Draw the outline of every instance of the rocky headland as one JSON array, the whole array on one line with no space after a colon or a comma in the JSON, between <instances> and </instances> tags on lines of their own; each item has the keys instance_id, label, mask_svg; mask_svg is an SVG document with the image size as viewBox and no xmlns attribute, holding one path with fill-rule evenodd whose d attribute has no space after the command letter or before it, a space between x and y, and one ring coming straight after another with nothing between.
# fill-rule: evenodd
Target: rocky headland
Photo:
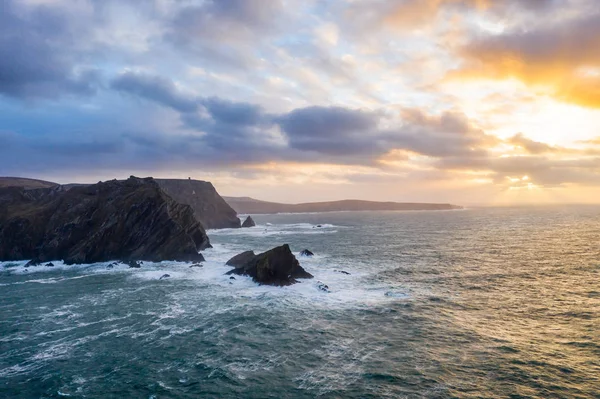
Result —
<instances>
[{"instance_id":1,"label":"rocky headland","mask_svg":"<svg viewBox=\"0 0 600 399\"><path fill-rule=\"evenodd\" d=\"M200 251L211 246L202 224L194 217L194 211L190 206L179 203L166 194L153 178L132 178L122 181L115 180L89 185L74 186L68 189L62 186L53 186L49 188L0 187L0 261L33 259L42 262L53 260L63 260L66 264L99 262L112 260L179 261L203 261Z\"/></svg>"}]
</instances>

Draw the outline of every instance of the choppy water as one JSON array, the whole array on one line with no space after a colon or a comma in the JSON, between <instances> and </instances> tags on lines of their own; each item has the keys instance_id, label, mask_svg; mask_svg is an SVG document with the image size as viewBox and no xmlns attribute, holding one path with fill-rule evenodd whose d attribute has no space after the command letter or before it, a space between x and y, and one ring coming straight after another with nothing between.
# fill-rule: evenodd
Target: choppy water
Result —
<instances>
[{"instance_id":1,"label":"choppy water","mask_svg":"<svg viewBox=\"0 0 600 399\"><path fill-rule=\"evenodd\" d=\"M105 265L23 268L24 262L0 265L0 398L314 398L529 398L600 398L600 207L593 207L483 209L445 212L373 212L255 216L258 227L241 230L222 230L208 232L216 248L206 251L204 268L191 268L185 263L144 264L140 270L120 266L108 271ZM296 253L307 247L317 254L313 259L300 258L301 263L315 278L287 288L260 287L242 276L230 281L224 261L244 249L264 250L288 242ZM317 280L328 284L331 294L317 290ZM166 272L172 277L158 280Z\"/></svg>"}]
</instances>

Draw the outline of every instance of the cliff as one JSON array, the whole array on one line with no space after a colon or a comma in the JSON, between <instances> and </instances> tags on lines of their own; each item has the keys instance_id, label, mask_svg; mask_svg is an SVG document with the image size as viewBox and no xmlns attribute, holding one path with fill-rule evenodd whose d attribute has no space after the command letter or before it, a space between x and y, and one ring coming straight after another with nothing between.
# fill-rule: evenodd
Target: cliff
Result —
<instances>
[{"instance_id":1,"label":"cliff","mask_svg":"<svg viewBox=\"0 0 600 399\"><path fill-rule=\"evenodd\" d=\"M339 201L289 204L262 201L247 197L223 197L228 204L240 214L260 214L283 213L298 213L321 212L344 211L403 211L426 210L441 210L462 209L462 207L450 204L432 203L412 203L382 202L355 200L343 200Z\"/></svg>"},{"instance_id":2,"label":"cliff","mask_svg":"<svg viewBox=\"0 0 600 399\"><path fill-rule=\"evenodd\" d=\"M196 180L174 179L155 179L162 189L175 200L181 203L190 205L194 211L196 217L206 229L231 228L239 228L241 224L236 212L217 192L213 185L209 182Z\"/></svg>"},{"instance_id":3,"label":"cliff","mask_svg":"<svg viewBox=\"0 0 600 399\"><path fill-rule=\"evenodd\" d=\"M141 179L132 177L123 181L109 181L91 185L73 187L68 190L61 186L26 190L21 187L0 188L0 260L14 260L37 259L41 261L54 260L63 260L67 263L89 263L113 260L140 260L155 261L170 260L195 261L203 259L198 251L211 246L202 225L195 219L192 207L177 202L167 195L152 178Z\"/></svg>"}]
</instances>

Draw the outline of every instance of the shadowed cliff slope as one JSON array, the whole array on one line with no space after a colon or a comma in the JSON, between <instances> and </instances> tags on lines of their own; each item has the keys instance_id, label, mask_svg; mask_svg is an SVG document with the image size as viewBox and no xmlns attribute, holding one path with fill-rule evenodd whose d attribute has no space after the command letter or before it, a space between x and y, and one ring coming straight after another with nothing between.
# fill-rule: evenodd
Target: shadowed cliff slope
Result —
<instances>
[{"instance_id":1,"label":"shadowed cliff slope","mask_svg":"<svg viewBox=\"0 0 600 399\"><path fill-rule=\"evenodd\" d=\"M194 211L196 217L203 225L206 229L227 228L239 228L241 224L236 212L218 193L214 187L210 182L186 179L155 179L161 188L174 199L181 203L190 205Z\"/></svg>"},{"instance_id":2,"label":"shadowed cliff slope","mask_svg":"<svg viewBox=\"0 0 600 399\"><path fill-rule=\"evenodd\" d=\"M38 259L42 261L63 259L66 263L90 263L117 259L158 261L167 260L195 261L203 259L198 251L211 246L202 225L196 220L190 206L178 203L166 194L152 178L143 179L131 177L127 180L102 182L94 185L76 186L68 190L61 186L28 190L18 187L0 188L0 260Z\"/></svg>"}]
</instances>

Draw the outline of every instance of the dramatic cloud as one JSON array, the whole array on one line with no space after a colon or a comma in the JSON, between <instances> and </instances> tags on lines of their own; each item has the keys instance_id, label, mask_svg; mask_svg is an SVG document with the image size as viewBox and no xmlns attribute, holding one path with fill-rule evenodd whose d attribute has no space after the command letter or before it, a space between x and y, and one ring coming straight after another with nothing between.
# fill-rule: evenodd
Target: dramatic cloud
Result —
<instances>
[{"instance_id":1,"label":"dramatic cloud","mask_svg":"<svg viewBox=\"0 0 600 399\"><path fill-rule=\"evenodd\" d=\"M594 0L330 0L189 0L183 1L3 0L0 15L0 175L24 175L49 179L88 181L139 174L205 178L228 187L230 194L275 193L290 197L297 185L317 184L321 193L378 199L400 199L425 200L470 201L476 191L485 203L504 190L559 190L589 199L589 187L600 187L598 133L600 126L600 3Z\"/></svg>"},{"instance_id":2,"label":"dramatic cloud","mask_svg":"<svg viewBox=\"0 0 600 399\"><path fill-rule=\"evenodd\" d=\"M60 10L49 7L38 7L32 10L25 7L19 7L17 2L8 0L2 2L0 16L0 94L22 98L55 97L64 93L83 94L88 95L94 92L99 79L97 69L83 65L77 66L77 46L74 41L83 34Z\"/></svg>"},{"instance_id":3,"label":"dramatic cloud","mask_svg":"<svg viewBox=\"0 0 600 399\"><path fill-rule=\"evenodd\" d=\"M111 84L112 88L124 92L130 93L140 97L172 108L181 112L192 112L198 110L198 105L195 99L187 97L179 92L175 85L171 80L154 75L126 72L115 78Z\"/></svg>"},{"instance_id":4,"label":"dramatic cloud","mask_svg":"<svg viewBox=\"0 0 600 399\"><path fill-rule=\"evenodd\" d=\"M591 6L585 12L553 25L543 25L535 26L531 29L510 31L495 35L488 35L475 39L460 51L467 61L458 76L467 77L486 77L494 79L518 78L530 86L543 86L561 100L592 107L600 107L600 6L596 1L595 6Z\"/></svg>"}]
</instances>

